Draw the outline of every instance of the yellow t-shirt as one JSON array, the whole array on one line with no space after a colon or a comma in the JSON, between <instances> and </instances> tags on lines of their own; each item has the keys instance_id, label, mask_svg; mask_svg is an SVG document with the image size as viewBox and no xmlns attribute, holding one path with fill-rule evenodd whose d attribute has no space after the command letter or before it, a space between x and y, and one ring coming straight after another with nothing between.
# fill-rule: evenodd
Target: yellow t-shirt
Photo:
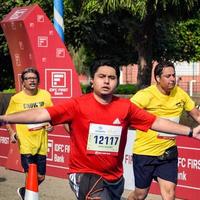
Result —
<instances>
[{"instance_id":1,"label":"yellow t-shirt","mask_svg":"<svg viewBox=\"0 0 200 200\"><path fill-rule=\"evenodd\" d=\"M46 155L47 153L47 143L48 145L47 132L44 128L40 128L39 130L34 130L34 129L31 125L25 124L16 124L16 128L19 144L20 153L23 154L30 154L34 155L37 154ZM47 107L52 105L51 97L50 93L45 90L39 89L38 90L37 94L32 96L28 95L23 91L22 91L11 97L11 99L9 105L7 109L6 114L8 114L21 111L39 107Z\"/></svg>"},{"instance_id":2,"label":"yellow t-shirt","mask_svg":"<svg viewBox=\"0 0 200 200\"><path fill-rule=\"evenodd\" d=\"M169 96L161 93L156 86L155 84L137 92L130 100L134 103L140 107L153 114L160 117L169 119L178 122L183 111L183 110L190 111L195 107L195 103L193 101L186 92L177 86L172 90ZM147 132L143 132L136 129L136 137L135 142L133 148L133 153L143 155L158 156L163 154L166 149L176 144L175 135L173 139L171 134L161 133L151 130Z\"/></svg>"}]
</instances>

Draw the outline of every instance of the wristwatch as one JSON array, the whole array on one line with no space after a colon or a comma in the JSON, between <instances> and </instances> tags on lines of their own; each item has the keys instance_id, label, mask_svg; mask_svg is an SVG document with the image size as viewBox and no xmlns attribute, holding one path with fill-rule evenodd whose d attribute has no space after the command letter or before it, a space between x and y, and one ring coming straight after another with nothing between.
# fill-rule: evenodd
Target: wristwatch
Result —
<instances>
[{"instance_id":1,"label":"wristwatch","mask_svg":"<svg viewBox=\"0 0 200 200\"><path fill-rule=\"evenodd\" d=\"M191 127L188 135L188 137L193 137L193 129Z\"/></svg>"}]
</instances>

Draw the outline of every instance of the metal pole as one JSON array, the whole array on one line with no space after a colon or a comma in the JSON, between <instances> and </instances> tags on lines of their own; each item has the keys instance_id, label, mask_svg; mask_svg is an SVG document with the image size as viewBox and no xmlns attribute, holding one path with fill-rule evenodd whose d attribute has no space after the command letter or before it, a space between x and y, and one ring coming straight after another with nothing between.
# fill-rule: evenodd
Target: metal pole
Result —
<instances>
[{"instance_id":1,"label":"metal pole","mask_svg":"<svg viewBox=\"0 0 200 200\"><path fill-rule=\"evenodd\" d=\"M54 26L57 31L59 35L62 40L63 42L64 40L64 30L63 15L64 11L63 13L63 0L54 0Z\"/></svg>"}]
</instances>

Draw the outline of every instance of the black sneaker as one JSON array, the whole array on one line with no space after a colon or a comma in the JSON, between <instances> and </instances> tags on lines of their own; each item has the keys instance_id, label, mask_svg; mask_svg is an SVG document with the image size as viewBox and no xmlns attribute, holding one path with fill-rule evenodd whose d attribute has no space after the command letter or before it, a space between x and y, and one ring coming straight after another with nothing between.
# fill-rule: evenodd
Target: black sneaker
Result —
<instances>
[{"instance_id":1,"label":"black sneaker","mask_svg":"<svg viewBox=\"0 0 200 200\"><path fill-rule=\"evenodd\" d=\"M17 193L20 198L20 200L24 200L25 194L25 187L22 187L17 189Z\"/></svg>"}]
</instances>

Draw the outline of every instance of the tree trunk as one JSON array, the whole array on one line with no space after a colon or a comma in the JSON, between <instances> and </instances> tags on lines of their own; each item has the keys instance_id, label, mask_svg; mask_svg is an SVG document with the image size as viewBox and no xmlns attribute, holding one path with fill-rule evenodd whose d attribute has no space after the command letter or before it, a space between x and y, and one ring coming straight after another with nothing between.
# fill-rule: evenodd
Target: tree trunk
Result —
<instances>
[{"instance_id":1,"label":"tree trunk","mask_svg":"<svg viewBox=\"0 0 200 200\"><path fill-rule=\"evenodd\" d=\"M148 1L147 8L147 15L141 24L140 29L137 34L137 47L136 47L138 54L138 74L137 78L138 86L139 88L143 88L149 86L151 83L152 62L152 50L153 38L155 29L155 25L156 17L154 12L153 11L152 5L153 5L151 1Z\"/></svg>"},{"instance_id":2,"label":"tree trunk","mask_svg":"<svg viewBox=\"0 0 200 200\"><path fill-rule=\"evenodd\" d=\"M141 46L139 47L138 48L138 73L137 78L138 86L140 89L148 86L151 84L151 80L152 66L152 55L150 51L142 46Z\"/></svg>"}]
</instances>

